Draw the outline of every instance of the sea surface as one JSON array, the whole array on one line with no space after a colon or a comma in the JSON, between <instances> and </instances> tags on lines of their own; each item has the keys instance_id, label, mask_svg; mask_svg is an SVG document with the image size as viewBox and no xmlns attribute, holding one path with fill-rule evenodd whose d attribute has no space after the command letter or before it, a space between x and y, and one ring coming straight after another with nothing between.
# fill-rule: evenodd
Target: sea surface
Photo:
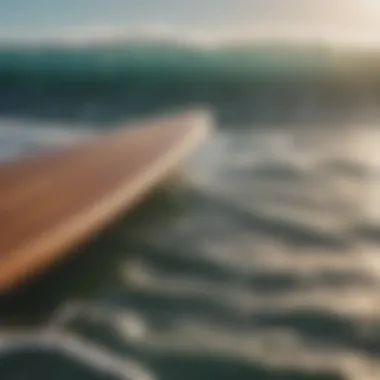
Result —
<instances>
[{"instance_id":1,"label":"sea surface","mask_svg":"<svg viewBox=\"0 0 380 380\"><path fill-rule=\"evenodd\" d=\"M180 177L158 188L145 202L71 255L66 261L15 294L0 298L0 380L68 379L131 380L249 379L272 380L376 380L380 378L380 93L379 55L366 52L341 51L323 46L290 46L281 44L209 48L174 44L130 43L85 46L3 46L0 50L0 155L3 160L42 149L53 144L65 144L136 119L199 106L211 111L215 118L215 130L186 165Z\"/></svg>"}]
</instances>

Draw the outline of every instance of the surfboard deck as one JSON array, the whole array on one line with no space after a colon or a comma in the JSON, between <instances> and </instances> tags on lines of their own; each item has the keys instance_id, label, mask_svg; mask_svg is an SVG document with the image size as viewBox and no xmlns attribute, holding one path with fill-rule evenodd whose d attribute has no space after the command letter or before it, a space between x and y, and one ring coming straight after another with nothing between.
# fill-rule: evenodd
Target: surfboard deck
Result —
<instances>
[{"instance_id":1,"label":"surfboard deck","mask_svg":"<svg viewBox=\"0 0 380 380\"><path fill-rule=\"evenodd\" d=\"M73 248L135 205L146 193L165 179L201 141L206 136L210 125L209 114L201 112L190 113L153 119L138 123L133 127L124 128L79 142L68 147L57 148L29 157L23 157L0 163L0 292L3 292L26 280L31 276L46 270L50 265L66 255Z\"/></svg>"}]
</instances>

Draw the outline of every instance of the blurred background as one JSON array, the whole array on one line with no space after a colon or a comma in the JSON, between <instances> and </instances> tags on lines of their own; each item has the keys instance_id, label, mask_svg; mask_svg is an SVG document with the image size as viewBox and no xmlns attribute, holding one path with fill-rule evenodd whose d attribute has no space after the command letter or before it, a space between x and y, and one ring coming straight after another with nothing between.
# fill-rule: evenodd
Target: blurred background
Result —
<instances>
[{"instance_id":1,"label":"blurred background","mask_svg":"<svg viewBox=\"0 0 380 380\"><path fill-rule=\"evenodd\" d=\"M190 1L174 0L0 0L0 156L5 158L57 144L67 143L135 119L199 106L213 111L216 131L187 165L183 180L161 188L143 204L58 267L33 282L17 294L0 298L0 379L148 379L373 380L380 378L379 288L380 280L380 200L378 180L380 165L380 0L196 0Z\"/></svg>"}]
</instances>

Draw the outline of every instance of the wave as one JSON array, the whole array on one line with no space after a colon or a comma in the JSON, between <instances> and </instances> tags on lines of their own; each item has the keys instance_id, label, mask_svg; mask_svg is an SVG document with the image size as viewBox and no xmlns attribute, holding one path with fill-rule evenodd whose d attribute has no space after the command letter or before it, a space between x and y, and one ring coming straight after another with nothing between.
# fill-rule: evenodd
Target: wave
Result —
<instances>
[{"instance_id":1,"label":"wave","mask_svg":"<svg viewBox=\"0 0 380 380\"><path fill-rule=\"evenodd\" d=\"M369 99L376 103L380 96L380 77L377 69L380 63L380 54L375 51L338 50L317 44L305 45L286 43L261 43L221 46L210 49L170 42L129 42L78 46L3 46L0 50L0 113L8 115L20 114L53 117L68 117L86 119L106 119L155 110L192 104L206 104L217 109L226 117L232 118L243 115L262 121L269 119L273 121L301 118L339 112L341 116Z\"/></svg>"}]
</instances>

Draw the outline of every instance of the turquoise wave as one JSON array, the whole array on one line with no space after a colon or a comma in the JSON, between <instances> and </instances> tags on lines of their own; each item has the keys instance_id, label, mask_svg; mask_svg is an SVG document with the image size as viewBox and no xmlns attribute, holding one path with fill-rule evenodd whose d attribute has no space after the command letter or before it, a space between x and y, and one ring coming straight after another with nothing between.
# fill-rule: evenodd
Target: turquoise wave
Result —
<instances>
[{"instance_id":1,"label":"turquoise wave","mask_svg":"<svg viewBox=\"0 0 380 380\"><path fill-rule=\"evenodd\" d=\"M37 46L3 46L0 50L0 115L12 116L21 114L29 116L99 120L106 121L165 110L170 107L179 107L197 104L208 106L224 114L253 116L261 121L269 119L281 120L299 112L306 101L313 114L326 115L326 104L335 108L344 107L349 110L365 96L380 98L380 55L377 51L340 50L321 45L264 44L246 45L234 45L209 48L191 45L168 43L129 42L121 43L74 46L53 45Z\"/></svg>"},{"instance_id":2,"label":"turquoise wave","mask_svg":"<svg viewBox=\"0 0 380 380\"><path fill-rule=\"evenodd\" d=\"M78 75L82 78L98 79L123 75L151 74L150 78L168 73L172 76L191 77L202 75L209 79L224 78L237 79L258 78L267 75L266 79L293 78L331 76L343 76L348 72L357 76L368 75L369 66L373 67L371 74L374 75L380 61L380 53L339 50L320 45L263 44L227 46L211 48L170 43L135 43L122 43L75 46L3 46L0 50L0 75L3 82L5 75L10 73L19 74L26 73L49 77L51 75L69 76Z\"/></svg>"}]
</instances>

